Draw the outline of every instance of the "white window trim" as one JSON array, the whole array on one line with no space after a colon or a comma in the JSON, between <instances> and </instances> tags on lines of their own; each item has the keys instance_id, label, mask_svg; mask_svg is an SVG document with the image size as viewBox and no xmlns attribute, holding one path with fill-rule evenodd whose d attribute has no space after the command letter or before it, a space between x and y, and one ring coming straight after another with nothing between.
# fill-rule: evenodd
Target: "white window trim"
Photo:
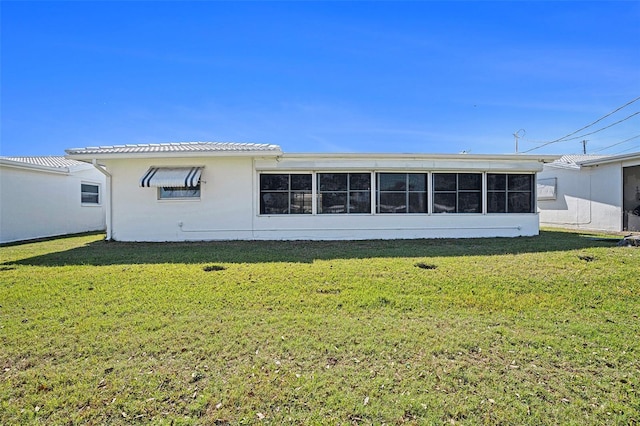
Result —
<instances>
[{"instance_id":1,"label":"white window trim","mask_svg":"<svg viewBox=\"0 0 640 426\"><path fill-rule=\"evenodd\" d=\"M374 210L374 215L389 216L391 215L400 216L408 215L413 216L426 216L431 215L431 193L430 188L432 184L431 179L431 172L423 170L412 170L378 170L373 172L373 176L375 188L375 193L374 197L375 201ZM424 174L427 180L426 201L428 203L426 212L415 212L411 213L407 212L403 213L382 213L378 212L378 194L379 196L378 186L379 174L386 174ZM407 191L405 192L419 192L417 191Z\"/></svg>"},{"instance_id":2,"label":"white window trim","mask_svg":"<svg viewBox=\"0 0 640 426\"><path fill-rule=\"evenodd\" d=\"M499 172L489 171L484 173L484 182L483 191L486 196L485 203L485 215L511 215L524 214L526 215L537 214L537 174L529 172ZM531 175L533 183L531 192L532 212L522 212L518 213L512 212L488 212L488 198L489 193L488 186L488 174L513 175ZM507 187L505 190L507 197L509 192L511 192ZM527 191L512 191L515 192L529 192Z\"/></svg>"},{"instance_id":3,"label":"white window trim","mask_svg":"<svg viewBox=\"0 0 640 426\"><path fill-rule=\"evenodd\" d=\"M430 173L430 191L431 195L430 200L431 204L429 208L430 215L468 215L466 216L475 215L486 215L486 199L487 195L486 186L486 176L487 172L469 171L435 171ZM457 175L462 174L481 174L481 189L478 191L461 190L457 188L455 192L456 196L456 211L458 208L458 196L460 192L479 192L482 198L480 208L481 212L435 212L433 202L436 194L434 178L436 174L453 174ZM458 177L456 177L456 187L458 187ZM454 191L446 191L450 193ZM442 190L437 192L443 192Z\"/></svg>"},{"instance_id":4,"label":"white window trim","mask_svg":"<svg viewBox=\"0 0 640 426\"><path fill-rule=\"evenodd\" d=\"M537 179L537 173L529 171L486 171L452 170L440 171L416 169L403 170L382 168L373 170L334 170L330 169L312 170L287 169L279 170L266 170L254 169L255 176L254 181L255 188L254 195L254 206L255 216L262 217L273 217L284 218L295 216L300 218L304 217L360 215L396 217L405 216L442 216L446 215L465 216L520 214L528 215L537 214L536 195L536 187L533 188L535 210L530 213L488 213L488 204L487 174L500 174L509 175L513 174L532 175ZM312 174L312 214L290 215L286 214L276 215L260 214L260 178L260 174ZM319 190L318 175L326 173L371 173L371 211L366 213L318 213L318 196ZM390 214L377 212L378 173L396 173L409 174L413 173L426 174L427 182L427 213L414 213ZM476 174L481 174L481 192L482 200L481 211L473 213L437 213L433 212L434 190L434 184L433 180L436 173L442 173L463 174L467 173ZM199 200L186 198L178 198L174 199L164 199L159 201L197 201Z\"/></svg>"},{"instance_id":5,"label":"white window trim","mask_svg":"<svg viewBox=\"0 0 640 426\"><path fill-rule=\"evenodd\" d=\"M322 216L371 216L376 215L374 202L375 200L375 171L367 170L320 170L318 171L314 171L314 176L313 178L316 184L313 188L316 192L312 194L316 202L316 210L314 210L313 215ZM320 213L317 201L320 193L318 182L318 175L323 174L368 174L370 175L370 212L362 212L352 213L348 212L342 213ZM347 198L349 195L349 188L347 191Z\"/></svg>"},{"instance_id":6,"label":"white window trim","mask_svg":"<svg viewBox=\"0 0 640 426\"><path fill-rule=\"evenodd\" d=\"M557 177L552 177L548 178L537 179L536 186L536 201L555 201L557 198Z\"/></svg>"},{"instance_id":7,"label":"white window trim","mask_svg":"<svg viewBox=\"0 0 640 426\"><path fill-rule=\"evenodd\" d=\"M102 184L98 182L85 181L81 181L80 188L80 196L81 206L86 207L91 207L102 206L103 199L102 190ZM98 201L97 203L87 202L83 202L82 199L83 193L82 189L82 185L89 185L98 187Z\"/></svg>"},{"instance_id":8,"label":"white window trim","mask_svg":"<svg viewBox=\"0 0 640 426\"><path fill-rule=\"evenodd\" d=\"M202 181L200 181L200 187L198 196L190 197L167 197L165 198L161 197L162 187L156 187L156 196L158 202L185 202L183 201L190 202L197 202L201 201L202 197ZM174 189L181 189L188 188L190 187L180 187Z\"/></svg>"},{"instance_id":9,"label":"white window trim","mask_svg":"<svg viewBox=\"0 0 640 426\"><path fill-rule=\"evenodd\" d=\"M291 171L285 170L269 170L265 171L261 170L256 170L254 182L255 188L255 195L254 200L255 204L254 208L257 216L262 217L308 217L316 215L316 197L314 196L316 189L316 173L312 171L305 171L295 170ZM299 214L261 214L261 185L260 176L264 174L279 175L311 175L312 181L311 195L312 207L311 213Z\"/></svg>"}]
</instances>

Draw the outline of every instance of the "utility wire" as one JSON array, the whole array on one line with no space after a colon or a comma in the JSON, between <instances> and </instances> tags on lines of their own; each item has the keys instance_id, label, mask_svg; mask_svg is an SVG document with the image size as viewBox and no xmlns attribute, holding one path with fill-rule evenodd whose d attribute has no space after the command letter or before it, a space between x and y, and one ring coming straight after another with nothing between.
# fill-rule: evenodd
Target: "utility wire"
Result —
<instances>
[{"instance_id":1,"label":"utility wire","mask_svg":"<svg viewBox=\"0 0 640 426\"><path fill-rule=\"evenodd\" d=\"M569 138L562 140L562 142L567 141L583 138L585 136L591 135L594 134L611 127L627 120L635 116L640 114L640 111L639 111L632 114L627 117L609 125L594 131L570 138Z\"/></svg>"},{"instance_id":2,"label":"utility wire","mask_svg":"<svg viewBox=\"0 0 640 426\"><path fill-rule=\"evenodd\" d=\"M622 154L627 152L632 151L637 148L640 148L640 145L637 145L622 151L620 151L616 153L612 155L615 155Z\"/></svg>"},{"instance_id":3,"label":"utility wire","mask_svg":"<svg viewBox=\"0 0 640 426\"><path fill-rule=\"evenodd\" d=\"M592 151L594 153L600 152L606 150L615 146L617 146L632 140L636 139L640 137L640 135L637 135L617 143Z\"/></svg>"},{"instance_id":4,"label":"utility wire","mask_svg":"<svg viewBox=\"0 0 640 426\"><path fill-rule=\"evenodd\" d=\"M639 100L640 100L640 97L638 97L634 99L619 107L613 111L600 118L593 122L567 135L563 137L558 139L558 141L564 139L590 127L595 124L610 116L618 111L635 102Z\"/></svg>"},{"instance_id":5,"label":"utility wire","mask_svg":"<svg viewBox=\"0 0 640 426\"><path fill-rule=\"evenodd\" d=\"M636 98L617 108L613 111L607 114L593 122L583 127L560 138L547 142L523 152L524 153L532 151L554 143L572 139L566 139L594 125L631 104L640 100L640 96ZM626 120L630 118L635 115L639 114L640 112L638 112L618 122L613 124L614 125ZM579 138L588 135L588 134L579 136L573 139ZM594 132L589 134L596 133Z\"/></svg>"},{"instance_id":6,"label":"utility wire","mask_svg":"<svg viewBox=\"0 0 640 426\"><path fill-rule=\"evenodd\" d=\"M625 121L635 116L640 114L640 110L616 122L604 127L594 131L577 136L569 138L566 137L561 140L557 140L549 142L543 143L543 144L522 152L525 153L535 150L553 143L569 141L582 138L599 132L606 129ZM575 134L576 132L571 133Z\"/></svg>"}]
</instances>

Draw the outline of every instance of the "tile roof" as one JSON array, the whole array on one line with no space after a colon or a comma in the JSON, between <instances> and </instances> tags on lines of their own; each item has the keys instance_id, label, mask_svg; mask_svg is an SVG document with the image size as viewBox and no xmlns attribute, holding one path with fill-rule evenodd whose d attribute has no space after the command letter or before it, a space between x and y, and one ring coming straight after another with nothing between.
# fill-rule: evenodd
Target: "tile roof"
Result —
<instances>
[{"instance_id":1,"label":"tile roof","mask_svg":"<svg viewBox=\"0 0 640 426\"><path fill-rule=\"evenodd\" d=\"M580 164L586 161L602 159L608 157L604 155L575 154L577 155L564 155L560 158L550 163L550 165L559 167L574 168L580 168Z\"/></svg>"},{"instance_id":2,"label":"tile roof","mask_svg":"<svg viewBox=\"0 0 640 426\"><path fill-rule=\"evenodd\" d=\"M0 160L16 163L20 163L31 166L36 166L60 169L67 169L71 167L86 166L87 163L66 158L62 156L36 156L14 157L1 156Z\"/></svg>"},{"instance_id":3,"label":"tile roof","mask_svg":"<svg viewBox=\"0 0 640 426\"><path fill-rule=\"evenodd\" d=\"M210 152L252 152L254 151L281 152L280 146L269 144L241 143L205 142L183 142L179 143L140 144L132 145L120 145L93 147L66 149L68 155L91 154L122 154L153 153Z\"/></svg>"}]
</instances>

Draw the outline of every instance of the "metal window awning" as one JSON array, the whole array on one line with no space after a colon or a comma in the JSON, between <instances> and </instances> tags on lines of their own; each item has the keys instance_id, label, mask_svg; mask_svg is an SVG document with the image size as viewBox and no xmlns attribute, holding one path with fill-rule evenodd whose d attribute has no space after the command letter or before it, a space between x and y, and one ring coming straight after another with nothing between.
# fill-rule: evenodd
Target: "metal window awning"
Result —
<instances>
[{"instance_id":1,"label":"metal window awning","mask_svg":"<svg viewBox=\"0 0 640 426\"><path fill-rule=\"evenodd\" d=\"M165 168L157 167L151 167L142 177L140 180L140 187L196 187L200 182L202 167Z\"/></svg>"}]
</instances>

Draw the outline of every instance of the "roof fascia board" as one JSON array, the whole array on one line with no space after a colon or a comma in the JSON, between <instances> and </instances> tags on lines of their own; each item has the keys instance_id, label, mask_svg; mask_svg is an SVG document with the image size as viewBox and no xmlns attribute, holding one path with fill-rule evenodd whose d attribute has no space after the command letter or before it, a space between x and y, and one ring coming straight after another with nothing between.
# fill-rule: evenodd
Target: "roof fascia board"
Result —
<instances>
[{"instance_id":1,"label":"roof fascia board","mask_svg":"<svg viewBox=\"0 0 640 426\"><path fill-rule=\"evenodd\" d=\"M591 160L582 161L578 163L579 166L588 167L606 164L618 162L622 162L632 160L640 160L640 153L635 152L637 153L619 155L615 156L597 159Z\"/></svg>"},{"instance_id":2,"label":"roof fascia board","mask_svg":"<svg viewBox=\"0 0 640 426\"><path fill-rule=\"evenodd\" d=\"M408 155L402 156L394 155L387 157L378 155L372 156L342 156L310 155L294 156L285 155L275 160L255 161L255 167L259 170L322 170L329 171L352 170L419 170L442 171L528 171L533 172L542 171L543 163L536 158L525 158L519 157L507 159L494 156L490 157L474 158L455 156L440 156L436 159L432 156L424 156Z\"/></svg>"},{"instance_id":3,"label":"roof fascia board","mask_svg":"<svg viewBox=\"0 0 640 426\"><path fill-rule=\"evenodd\" d=\"M335 159L339 158L352 159L407 159L432 160L480 161L495 160L502 161L511 161L515 160L520 161L552 162L562 157L559 155L534 155L512 154L430 154L408 153L282 153L282 159L307 158L312 158L316 159L320 158Z\"/></svg>"},{"instance_id":4,"label":"roof fascia board","mask_svg":"<svg viewBox=\"0 0 640 426\"><path fill-rule=\"evenodd\" d=\"M564 169L567 170L580 170L581 168L580 166L576 164L560 163L550 163L545 165L546 168Z\"/></svg>"}]
</instances>

